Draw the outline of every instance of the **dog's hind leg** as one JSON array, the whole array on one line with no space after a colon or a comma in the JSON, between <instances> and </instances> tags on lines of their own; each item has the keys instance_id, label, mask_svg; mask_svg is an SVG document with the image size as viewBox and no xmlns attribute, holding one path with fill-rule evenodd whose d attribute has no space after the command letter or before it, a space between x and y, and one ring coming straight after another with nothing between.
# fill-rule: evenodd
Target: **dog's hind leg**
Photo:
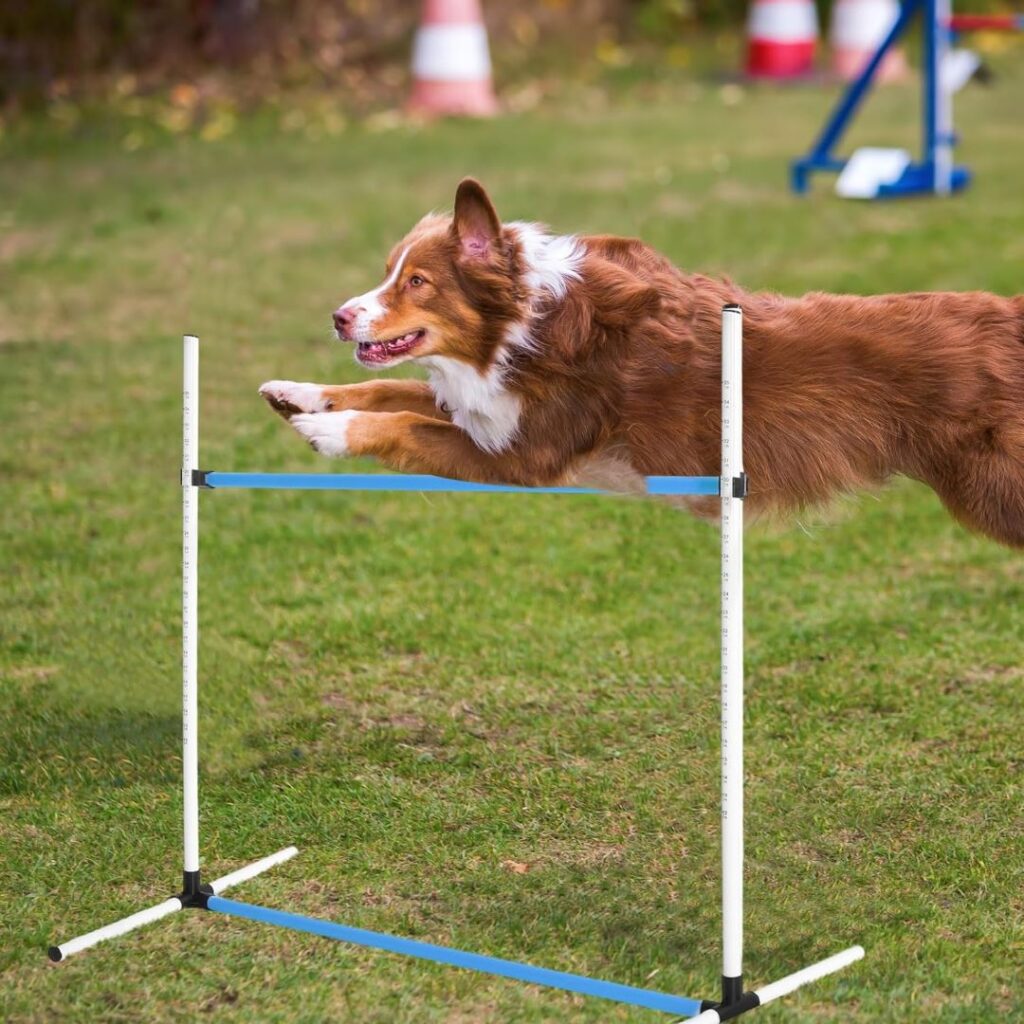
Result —
<instances>
[{"instance_id":1,"label":"dog's hind leg","mask_svg":"<svg viewBox=\"0 0 1024 1024\"><path fill-rule=\"evenodd\" d=\"M972 449L964 452L960 459L927 480L954 517L966 526L1010 547L1024 547L1024 427L1016 429L1016 436L996 436L994 431L987 432Z\"/></svg>"}]
</instances>

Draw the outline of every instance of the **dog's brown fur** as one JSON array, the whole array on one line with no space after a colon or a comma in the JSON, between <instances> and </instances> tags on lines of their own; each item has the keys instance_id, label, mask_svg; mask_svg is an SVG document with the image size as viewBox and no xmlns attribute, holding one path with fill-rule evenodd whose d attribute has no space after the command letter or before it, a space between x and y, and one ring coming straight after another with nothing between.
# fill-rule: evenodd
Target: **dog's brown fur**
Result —
<instances>
[{"instance_id":1,"label":"dog's brown fur","mask_svg":"<svg viewBox=\"0 0 1024 1024\"><path fill-rule=\"evenodd\" d=\"M531 295L523 285L524 255L513 228L503 228L481 186L467 179L460 188L453 219L427 218L391 255L408 248L408 259L378 329L382 339L427 326L422 354L445 354L484 371L495 362L509 326L527 321L534 345L506 353L506 387L521 400L521 414L512 443L497 453L483 450L436 405L428 383L387 381L324 389L322 409L363 411L348 426L348 452L378 457L395 469L489 482L547 485L592 478L611 465L637 475L696 475L714 473L719 462L721 309L728 301L740 304L744 314L744 448L753 506L785 511L824 501L838 492L874 485L899 472L929 484L959 521L1007 545L1024 546L1024 296L1005 298L985 293L930 293L861 297L815 293L796 299L746 291L731 283L681 271L640 241L606 236L580 238L585 251L578 280L561 299ZM421 274L426 287L408 287L412 274Z\"/></svg>"}]
</instances>

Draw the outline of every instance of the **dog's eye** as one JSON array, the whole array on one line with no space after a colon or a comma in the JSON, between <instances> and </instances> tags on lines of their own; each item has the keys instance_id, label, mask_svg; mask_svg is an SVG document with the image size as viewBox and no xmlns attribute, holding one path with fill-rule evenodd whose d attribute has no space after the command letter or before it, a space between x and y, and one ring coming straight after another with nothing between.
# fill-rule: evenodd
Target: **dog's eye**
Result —
<instances>
[{"instance_id":1,"label":"dog's eye","mask_svg":"<svg viewBox=\"0 0 1024 1024\"><path fill-rule=\"evenodd\" d=\"M410 277L408 282L410 286L415 288L420 286L426 283L424 278L417 274L415 274Z\"/></svg>"}]
</instances>

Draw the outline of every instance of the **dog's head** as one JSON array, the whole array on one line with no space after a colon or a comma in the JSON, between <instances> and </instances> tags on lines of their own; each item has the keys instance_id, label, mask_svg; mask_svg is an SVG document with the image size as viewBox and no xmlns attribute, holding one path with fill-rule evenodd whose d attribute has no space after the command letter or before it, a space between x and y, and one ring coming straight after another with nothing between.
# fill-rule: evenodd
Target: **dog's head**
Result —
<instances>
[{"instance_id":1,"label":"dog's head","mask_svg":"<svg viewBox=\"0 0 1024 1024\"><path fill-rule=\"evenodd\" d=\"M482 369L492 361L509 331L528 314L522 252L515 228L503 228L491 201L480 183L467 177L458 186L453 215L429 214L390 252L382 285L345 302L332 315L338 340L356 342L356 359L365 366L379 368L429 356L455 358Z\"/></svg>"}]
</instances>

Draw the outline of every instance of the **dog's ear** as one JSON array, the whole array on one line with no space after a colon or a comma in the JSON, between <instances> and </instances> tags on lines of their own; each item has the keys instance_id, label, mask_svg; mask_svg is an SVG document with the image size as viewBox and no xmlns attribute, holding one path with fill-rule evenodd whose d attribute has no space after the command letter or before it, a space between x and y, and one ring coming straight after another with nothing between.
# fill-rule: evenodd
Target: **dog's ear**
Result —
<instances>
[{"instance_id":1,"label":"dog's ear","mask_svg":"<svg viewBox=\"0 0 1024 1024\"><path fill-rule=\"evenodd\" d=\"M452 229L459 242L461 250L465 256L486 259L494 253L501 231L501 224L495 209L483 186L473 178L466 177L460 182L456 194Z\"/></svg>"},{"instance_id":2,"label":"dog's ear","mask_svg":"<svg viewBox=\"0 0 1024 1024\"><path fill-rule=\"evenodd\" d=\"M656 313L660 306L660 293L624 266L603 258L587 260L585 278L594 310L594 319L598 322L611 327L627 326Z\"/></svg>"}]
</instances>

